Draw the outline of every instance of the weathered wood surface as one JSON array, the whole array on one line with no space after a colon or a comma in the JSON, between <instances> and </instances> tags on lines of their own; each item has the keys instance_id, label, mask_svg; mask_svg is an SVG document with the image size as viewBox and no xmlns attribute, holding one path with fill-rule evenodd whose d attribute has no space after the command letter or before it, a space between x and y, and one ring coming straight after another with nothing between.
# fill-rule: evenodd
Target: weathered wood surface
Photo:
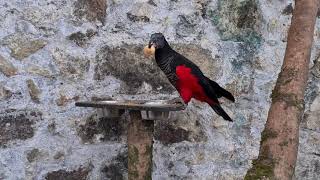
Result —
<instances>
[{"instance_id":1,"label":"weathered wood surface","mask_svg":"<svg viewBox=\"0 0 320 180\"><path fill-rule=\"evenodd\" d=\"M143 100L109 100L105 101L92 101L76 102L75 105L81 107L90 107L101 108L118 109L137 110L158 111L177 111L185 109L185 104L182 102L175 100L149 100L151 101Z\"/></svg>"},{"instance_id":2,"label":"weathered wood surface","mask_svg":"<svg viewBox=\"0 0 320 180\"><path fill-rule=\"evenodd\" d=\"M132 110L134 111L130 111L130 119L128 127L128 167L128 180L151 180L152 170L152 159L153 141L153 137L154 121L142 120L140 111L136 111Z\"/></svg>"}]
</instances>

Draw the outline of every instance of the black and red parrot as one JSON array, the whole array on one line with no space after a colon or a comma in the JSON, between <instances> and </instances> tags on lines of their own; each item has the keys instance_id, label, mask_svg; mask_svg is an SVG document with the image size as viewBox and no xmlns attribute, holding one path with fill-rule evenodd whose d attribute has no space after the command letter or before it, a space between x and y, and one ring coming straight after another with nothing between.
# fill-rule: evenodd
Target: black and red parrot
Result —
<instances>
[{"instance_id":1,"label":"black and red parrot","mask_svg":"<svg viewBox=\"0 0 320 180\"><path fill-rule=\"evenodd\" d=\"M218 85L217 83L211 80L202 73L198 66L182 55L172 49L166 40L163 34L159 33L154 33L156 34L152 34L148 45L149 48L154 47L155 49L155 59L157 63L160 68L165 74L172 85L176 88L184 102L188 104L192 97L202 102L208 103L216 113L224 118L225 120L232 121L232 120L228 115L222 108L217 98L224 97L234 102L235 100L232 94Z\"/></svg>"}]
</instances>

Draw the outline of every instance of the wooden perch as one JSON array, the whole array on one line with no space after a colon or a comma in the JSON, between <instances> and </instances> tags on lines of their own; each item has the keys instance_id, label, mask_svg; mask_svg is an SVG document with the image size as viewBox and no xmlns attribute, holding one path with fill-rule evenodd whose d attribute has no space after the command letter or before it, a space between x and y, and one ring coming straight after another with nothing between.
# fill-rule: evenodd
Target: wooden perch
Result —
<instances>
[{"instance_id":1,"label":"wooden perch","mask_svg":"<svg viewBox=\"0 0 320 180\"><path fill-rule=\"evenodd\" d=\"M95 101L78 102L74 105L81 107L89 107L100 108L104 109L104 116L109 117L117 117L121 115L121 111L128 110L130 115L130 120L128 124L127 145L128 143L128 180L151 180L152 176L152 167L153 163L152 160L153 142L154 120L161 120L169 118L170 111L177 111L184 110L186 106L179 98L170 100L152 100L148 101L144 100L117 100Z\"/></svg>"}]
</instances>

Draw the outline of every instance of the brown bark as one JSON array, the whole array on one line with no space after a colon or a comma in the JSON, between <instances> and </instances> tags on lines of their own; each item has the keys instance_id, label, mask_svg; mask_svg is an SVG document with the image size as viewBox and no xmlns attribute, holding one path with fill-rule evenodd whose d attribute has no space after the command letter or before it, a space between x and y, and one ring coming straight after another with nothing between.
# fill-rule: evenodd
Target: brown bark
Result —
<instances>
[{"instance_id":1,"label":"brown bark","mask_svg":"<svg viewBox=\"0 0 320 180\"><path fill-rule=\"evenodd\" d=\"M130 111L130 121L128 127L128 180L151 180L152 166L152 156L153 140L153 136L154 122L150 120L142 120L140 111L136 111L132 110L134 111Z\"/></svg>"},{"instance_id":2,"label":"brown bark","mask_svg":"<svg viewBox=\"0 0 320 180\"><path fill-rule=\"evenodd\" d=\"M258 158L253 161L253 167L247 173L245 179L272 179L287 180L292 179L294 172L297 157L297 153L299 142L299 125L304 109L304 94L306 87L308 75L308 68L310 59L311 47L313 42L314 28L320 0L297 0L293 14L291 26L289 31L286 51L283 64L274 89L272 93L272 102L264 131L262 132L260 152Z\"/></svg>"}]
</instances>

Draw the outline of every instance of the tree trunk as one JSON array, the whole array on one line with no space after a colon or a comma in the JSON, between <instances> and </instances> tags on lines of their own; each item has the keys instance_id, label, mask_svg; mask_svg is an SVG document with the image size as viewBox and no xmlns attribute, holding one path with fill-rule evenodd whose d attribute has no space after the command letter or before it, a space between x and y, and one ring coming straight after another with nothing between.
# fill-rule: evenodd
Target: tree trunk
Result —
<instances>
[{"instance_id":1,"label":"tree trunk","mask_svg":"<svg viewBox=\"0 0 320 180\"><path fill-rule=\"evenodd\" d=\"M302 117L304 110L304 94L307 84L311 47L313 42L314 28L317 13L320 4L318 0L296 0L295 8L293 14L291 26L289 31L286 51L283 64L274 89L272 93L272 103L268 115L268 117L264 131L262 131L260 152L258 158L253 161L253 167L247 173L245 179L272 179L287 180L291 179L294 173L297 156L297 152L299 143L299 123Z\"/></svg>"}]
</instances>

